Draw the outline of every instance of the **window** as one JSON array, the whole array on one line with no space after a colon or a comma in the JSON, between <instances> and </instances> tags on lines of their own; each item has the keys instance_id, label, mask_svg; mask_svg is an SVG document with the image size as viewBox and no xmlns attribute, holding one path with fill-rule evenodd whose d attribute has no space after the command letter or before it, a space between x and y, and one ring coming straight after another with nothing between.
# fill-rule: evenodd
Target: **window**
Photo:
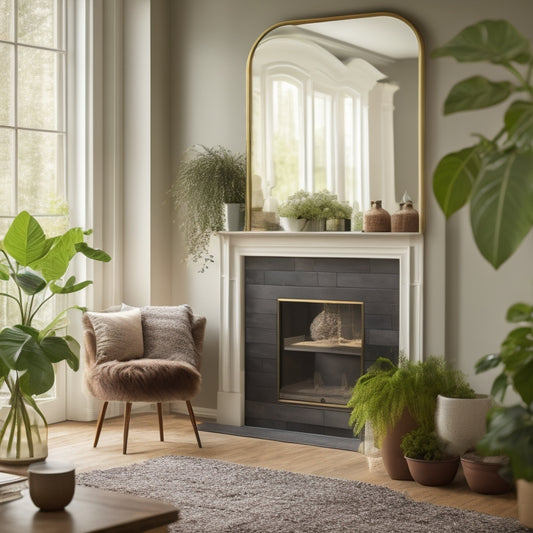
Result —
<instances>
[{"instance_id":1,"label":"window","mask_svg":"<svg viewBox=\"0 0 533 533\"><path fill-rule=\"evenodd\" d=\"M66 201L66 143L66 5L64 0L0 0L0 69L3 74L0 78L0 235L4 235L13 217L23 209L36 216L48 235L65 231L68 225L68 209ZM3 298L2 319L13 322L15 312ZM52 316L54 309L49 309L49 317L42 317L43 322Z\"/></svg>"}]
</instances>

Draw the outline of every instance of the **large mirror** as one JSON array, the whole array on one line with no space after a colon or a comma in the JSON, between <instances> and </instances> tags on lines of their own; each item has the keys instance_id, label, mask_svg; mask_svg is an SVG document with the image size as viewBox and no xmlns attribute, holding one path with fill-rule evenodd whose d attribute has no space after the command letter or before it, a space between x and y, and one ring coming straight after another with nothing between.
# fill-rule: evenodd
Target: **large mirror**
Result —
<instances>
[{"instance_id":1,"label":"large mirror","mask_svg":"<svg viewBox=\"0 0 533 533\"><path fill-rule=\"evenodd\" d=\"M326 190L353 208L351 230L358 230L361 213L369 209L373 201L379 200L391 215L408 196L420 214L420 232L423 218L423 196L422 189L423 51L420 36L410 23L398 15L387 13L369 14L282 22L265 31L259 38L250 52L248 64L248 122L247 126L248 160L247 230L280 230L278 209L291 195L301 190L311 193Z\"/></svg>"}]
</instances>

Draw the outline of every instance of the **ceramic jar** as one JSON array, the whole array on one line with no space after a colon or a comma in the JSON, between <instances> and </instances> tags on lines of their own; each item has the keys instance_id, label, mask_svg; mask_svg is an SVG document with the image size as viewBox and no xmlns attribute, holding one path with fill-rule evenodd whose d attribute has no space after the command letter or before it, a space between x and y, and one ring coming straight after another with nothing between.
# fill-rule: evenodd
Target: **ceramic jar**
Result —
<instances>
[{"instance_id":1,"label":"ceramic jar","mask_svg":"<svg viewBox=\"0 0 533 533\"><path fill-rule=\"evenodd\" d=\"M392 214L391 219L391 232L419 232L419 215L417 211L413 206L412 201L407 201L401 204L399 210Z\"/></svg>"},{"instance_id":2,"label":"ceramic jar","mask_svg":"<svg viewBox=\"0 0 533 533\"><path fill-rule=\"evenodd\" d=\"M372 201L370 210L365 212L363 218L363 232L391 232L391 219L390 214L382 207L382 203L381 199L376 201Z\"/></svg>"}]
</instances>

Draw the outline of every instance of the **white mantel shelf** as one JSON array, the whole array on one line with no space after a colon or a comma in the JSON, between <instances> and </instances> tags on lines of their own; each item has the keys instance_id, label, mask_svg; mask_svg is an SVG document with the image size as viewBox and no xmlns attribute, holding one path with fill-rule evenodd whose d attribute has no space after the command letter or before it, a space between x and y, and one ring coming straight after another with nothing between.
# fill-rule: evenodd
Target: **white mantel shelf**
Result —
<instances>
[{"instance_id":1,"label":"white mantel shelf","mask_svg":"<svg viewBox=\"0 0 533 533\"><path fill-rule=\"evenodd\" d=\"M422 333L423 329L423 234L417 233L310 232L294 232L274 231L264 232L247 231L243 232L219 232L221 251L220 304L219 387L218 394L217 419L220 424L244 426L244 258L248 256L275 257L373 258L398 259L400 268L399 306L400 313L399 348L413 360L421 360L423 351Z\"/></svg>"}]
</instances>

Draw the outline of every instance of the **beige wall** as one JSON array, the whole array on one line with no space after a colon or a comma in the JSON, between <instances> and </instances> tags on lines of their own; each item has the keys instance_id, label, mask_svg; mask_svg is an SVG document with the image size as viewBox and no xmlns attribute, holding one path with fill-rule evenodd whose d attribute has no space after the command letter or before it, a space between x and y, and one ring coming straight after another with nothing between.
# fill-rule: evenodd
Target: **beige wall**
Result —
<instances>
[{"instance_id":1,"label":"beige wall","mask_svg":"<svg viewBox=\"0 0 533 533\"><path fill-rule=\"evenodd\" d=\"M396 12L411 20L419 28L428 51L443 43L468 24L487 18L506 18L533 41L533 2L529 0L410 0L382 2L367 0L170 0L171 152L171 168L175 171L182 152L191 144L222 145L243 152L245 148L245 71L247 55L255 40L265 28L280 21L298 18L365 12L386 11ZM479 392L488 392L490 378L473 376L473 365L479 356L497 348L508 327L503 318L508 304L521 299L533 302L533 235L529 236L516 256L496 272L479 255L472 240L466 212L456 215L447 223L432 197L431 174L441 156L468 143L471 131L495 132L500 118L497 112L463 114L445 118L440 114L444 98L452 84L472 73L473 66L456 64L452 59L426 60L426 154L425 185L426 189L425 302L424 325L426 354L445 354L470 376ZM173 238L173 303L189 302L195 311L208 317L208 324L203 372L204 380L203 390L195 403L200 407L216 409L218 330L218 261L205 274L199 274L195 265L184 265L182 261L182 243L176 223ZM218 241L213 238L212 251L218 256Z\"/></svg>"}]
</instances>

